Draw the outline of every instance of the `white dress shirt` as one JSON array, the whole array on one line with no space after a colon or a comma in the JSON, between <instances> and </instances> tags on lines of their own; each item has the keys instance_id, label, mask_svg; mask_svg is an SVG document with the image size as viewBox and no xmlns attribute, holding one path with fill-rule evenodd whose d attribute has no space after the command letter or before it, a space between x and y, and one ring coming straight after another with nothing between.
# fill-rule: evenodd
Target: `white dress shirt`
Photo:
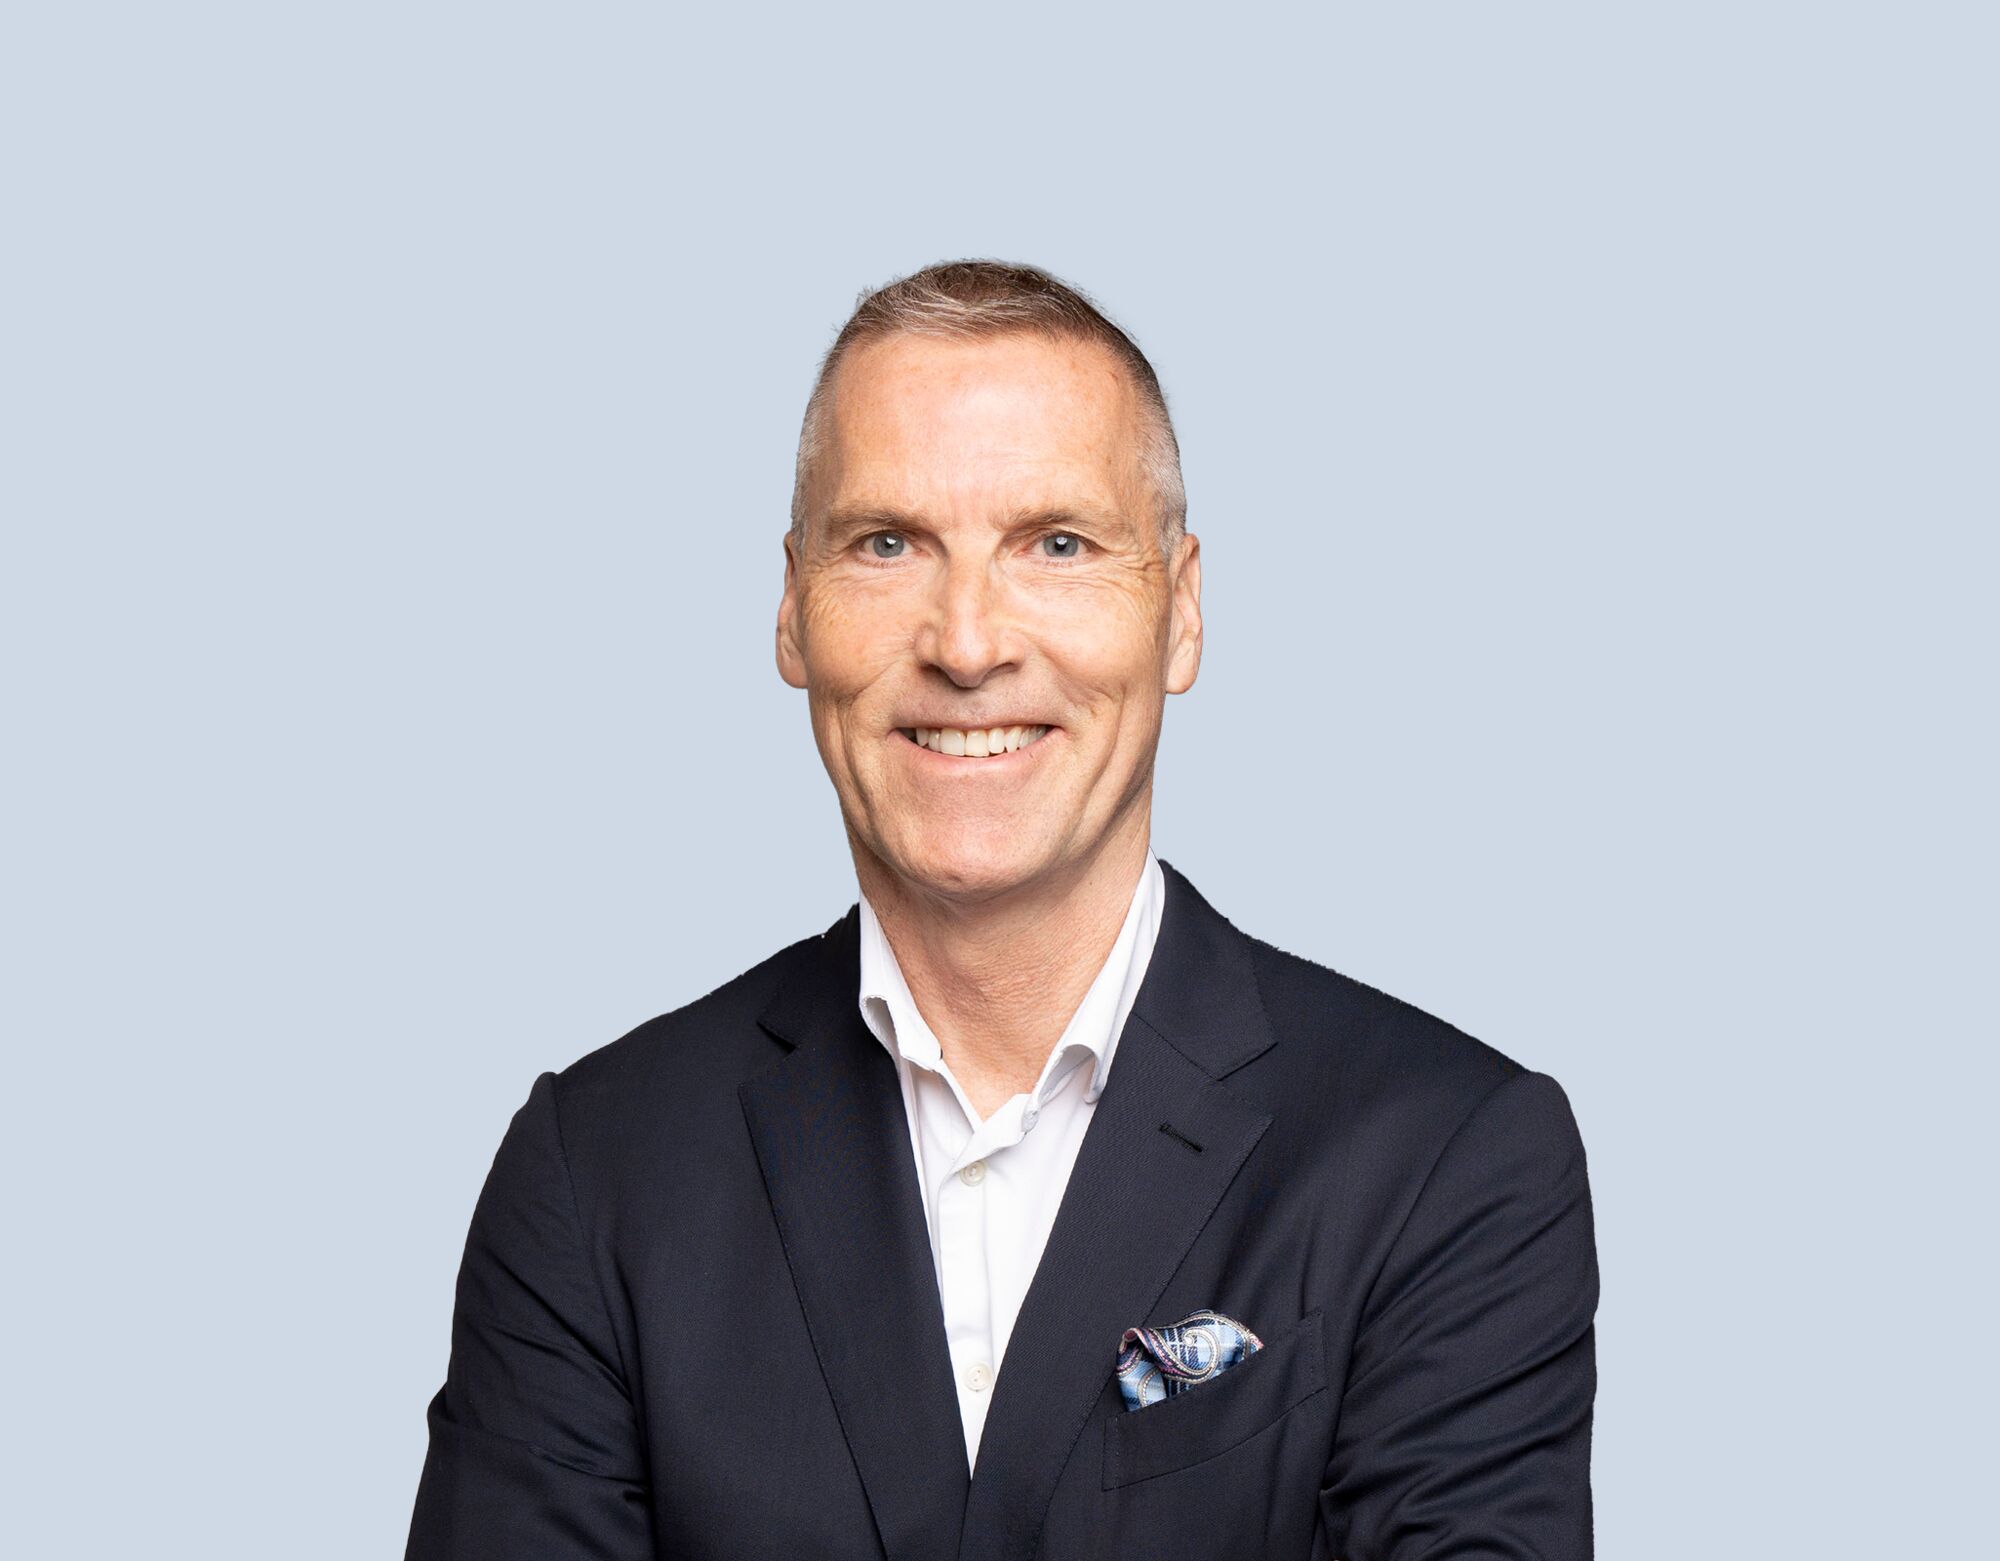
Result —
<instances>
[{"instance_id":1,"label":"white dress shirt","mask_svg":"<svg viewBox=\"0 0 2000 1561\"><path fill-rule=\"evenodd\" d=\"M1116 1046L1151 957L1164 901L1164 876L1150 848L1129 908L1109 955L1047 1060L1035 1089L1014 1096L982 1121L943 1060L939 1043L915 1004L877 915L864 894L860 901L860 1009L869 1027L895 1059L925 1211L967 1448L968 1469L974 1466L986 1411L1017 1315L1051 1230L1075 1157L1108 1076Z\"/></svg>"}]
</instances>

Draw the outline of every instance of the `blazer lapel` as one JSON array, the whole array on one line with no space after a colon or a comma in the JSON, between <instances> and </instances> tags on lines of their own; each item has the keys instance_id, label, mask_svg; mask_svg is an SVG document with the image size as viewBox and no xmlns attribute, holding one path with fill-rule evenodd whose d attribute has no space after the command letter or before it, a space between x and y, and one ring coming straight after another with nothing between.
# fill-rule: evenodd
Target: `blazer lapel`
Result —
<instances>
[{"instance_id":1,"label":"blazer lapel","mask_svg":"<svg viewBox=\"0 0 2000 1561\"><path fill-rule=\"evenodd\" d=\"M960 1561L1031 1561L1059 1474L1112 1373L1120 1332L1149 1314L1272 1117L1218 1081L1274 1043L1251 965L1249 940L1209 906L1186 878L1162 859L1167 896L1155 947L996 1379L964 1516Z\"/></svg>"},{"instance_id":2,"label":"blazer lapel","mask_svg":"<svg viewBox=\"0 0 2000 1561\"><path fill-rule=\"evenodd\" d=\"M957 1553L968 1483L964 1441L928 1236L895 1066L857 1011L859 905L818 940L760 1018L761 1025L794 1048L788 1056L738 1089L806 1322L889 1561L934 1561Z\"/></svg>"}]
</instances>

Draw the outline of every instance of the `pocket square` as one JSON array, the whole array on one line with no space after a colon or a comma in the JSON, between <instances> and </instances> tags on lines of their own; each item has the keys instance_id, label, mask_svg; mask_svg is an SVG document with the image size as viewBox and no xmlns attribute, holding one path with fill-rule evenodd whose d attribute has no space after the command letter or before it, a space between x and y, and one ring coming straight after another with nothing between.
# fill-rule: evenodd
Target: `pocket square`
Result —
<instances>
[{"instance_id":1,"label":"pocket square","mask_svg":"<svg viewBox=\"0 0 2000 1561\"><path fill-rule=\"evenodd\" d=\"M1127 1411L1142 1409L1219 1375L1262 1347L1262 1341L1244 1325L1218 1312L1203 1309L1169 1326L1128 1328L1122 1337L1116 1369Z\"/></svg>"}]
</instances>

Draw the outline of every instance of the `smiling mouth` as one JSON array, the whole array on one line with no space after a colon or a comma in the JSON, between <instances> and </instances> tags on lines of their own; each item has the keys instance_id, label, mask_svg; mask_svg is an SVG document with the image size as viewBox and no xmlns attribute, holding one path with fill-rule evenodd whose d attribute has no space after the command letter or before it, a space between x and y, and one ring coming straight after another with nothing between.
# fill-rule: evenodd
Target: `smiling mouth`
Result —
<instances>
[{"instance_id":1,"label":"smiling mouth","mask_svg":"<svg viewBox=\"0 0 2000 1561\"><path fill-rule=\"evenodd\" d=\"M976 758L999 756L1030 746L1053 729L1049 724L971 729L945 728L898 728L899 733L911 742L946 756Z\"/></svg>"}]
</instances>

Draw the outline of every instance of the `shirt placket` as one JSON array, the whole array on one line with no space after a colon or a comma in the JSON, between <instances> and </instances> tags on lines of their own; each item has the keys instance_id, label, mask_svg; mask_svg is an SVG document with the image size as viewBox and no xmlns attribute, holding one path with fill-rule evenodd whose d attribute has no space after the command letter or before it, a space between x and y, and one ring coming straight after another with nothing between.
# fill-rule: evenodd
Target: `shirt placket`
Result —
<instances>
[{"instance_id":1,"label":"shirt placket","mask_svg":"<svg viewBox=\"0 0 2000 1561\"><path fill-rule=\"evenodd\" d=\"M1020 1107L1012 1102L975 1126L948 1074L941 1069L935 1083L950 1093L961 1135L934 1196L938 1222L940 1279L955 1379L971 1457L975 1450L998 1371L994 1329L990 1223L997 1179L988 1174L988 1162L1020 1141Z\"/></svg>"}]
</instances>

